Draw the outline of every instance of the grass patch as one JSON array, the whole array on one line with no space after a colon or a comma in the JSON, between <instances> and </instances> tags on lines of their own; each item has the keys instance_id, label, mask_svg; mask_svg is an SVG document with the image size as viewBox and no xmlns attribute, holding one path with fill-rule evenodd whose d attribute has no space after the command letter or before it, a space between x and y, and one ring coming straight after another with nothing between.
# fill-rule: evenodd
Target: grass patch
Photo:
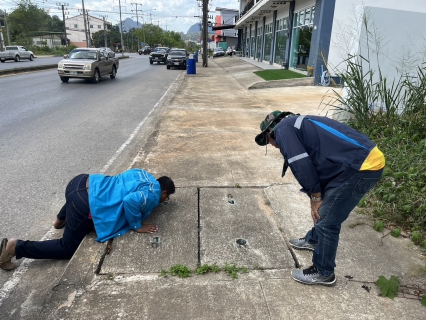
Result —
<instances>
[{"instance_id":1,"label":"grass patch","mask_svg":"<svg viewBox=\"0 0 426 320\"><path fill-rule=\"evenodd\" d=\"M276 69L278 70L268 70L258 71L254 72L254 73L262 78L267 81L276 80L290 79L299 78L303 78L308 77L304 75L293 71L287 70L280 70Z\"/></svg>"}]
</instances>

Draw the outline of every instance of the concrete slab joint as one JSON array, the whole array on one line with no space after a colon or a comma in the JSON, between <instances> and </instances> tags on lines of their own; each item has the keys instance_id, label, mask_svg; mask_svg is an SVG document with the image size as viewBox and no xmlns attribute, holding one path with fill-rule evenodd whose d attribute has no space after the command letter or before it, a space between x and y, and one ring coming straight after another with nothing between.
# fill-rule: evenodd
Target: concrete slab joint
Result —
<instances>
[{"instance_id":1,"label":"concrete slab joint","mask_svg":"<svg viewBox=\"0 0 426 320\"><path fill-rule=\"evenodd\" d=\"M215 263L219 266L232 263L252 269L286 269L296 266L278 225L278 220L269 204L263 190L259 188L199 187L178 188L176 193L167 204L162 204L146 222L159 225L159 232L154 235L140 235L133 233L129 233L114 240L109 254L105 252L101 259L97 273L101 275L113 274L158 273L177 264L185 265L189 268L194 269L199 265Z\"/></svg>"}]
</instances>

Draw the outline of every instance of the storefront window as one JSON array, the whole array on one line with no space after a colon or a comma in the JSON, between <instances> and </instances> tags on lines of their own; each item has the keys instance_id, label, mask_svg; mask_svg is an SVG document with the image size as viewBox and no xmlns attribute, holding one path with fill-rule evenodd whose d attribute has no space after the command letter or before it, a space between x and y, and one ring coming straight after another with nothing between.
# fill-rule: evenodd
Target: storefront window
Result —
<instances>
[{"instance_id":1,"label":"storefront window","mask_svg":"<svg viewBox=\"0 0 426 320\"><path fill-rule=\"evenodd\" d=\"M275 47L275 52L274 63L282 65L284 60L286 47L287 35L287 31L285 31L281 30L281 31L276 32Z\"/></svg>"},{"instance_id":2,"label":"storefront window","mask_svg":"<svg viewBox=\"0 0 426 320\"><path fill-rule=\"evenodd\" d=\"M282 65L284 61L285 54L286 48L286 44L288 36L287 22L287 18L283 18L285 19L280 19L279 28L277 28L275 35L275 48L274 63Z\"/></svg>"},{"instance_id":3,"label":"storefront window","mask_svg":"<svg viewBox=\"0 0 426 320\"><path fill-rule=\"evenodd\" d=\"M296 19L294 23L293 30L291 47L290 58L290 67L301 70L307 70L307 66L308 62L311 44L311 40L313 27L313 18L315 7L311 7L295 14Z\"/></svg>"},{"instance_id":4,"label":"storefront window","mask_svg":"<svg viewBox=\"0 0 426 320\"><path fill-rule=\"evenodd\" d=\"M269 61L271 60L271 56L272 38L272 23L268 24L267 24L265 28L265 34L264 52L263 59L261 59L265 61Z\"/></svg>"},{"instance_id":5,"label":"storefront window","mask_svg":"<svg viewBox=\"0 0 426 320\"><path fill-rule=\"evenodd\" d=\"M254 57L255 49L255 39L253 36L251 39L251 49L250 56L253 57Z\"/></svg>"},{"instance_id":6,"label":"storefront window","mask_svg":"<svg viewBox=\"0 0 426 320\"><path fill-rule=\"evenodd\" d=\"M256 50L255 53L256 51L255 57L256 59L260 59L260 55L262 46L262 27L259 27L257 30Z\"/></svg>"}]
</instances>

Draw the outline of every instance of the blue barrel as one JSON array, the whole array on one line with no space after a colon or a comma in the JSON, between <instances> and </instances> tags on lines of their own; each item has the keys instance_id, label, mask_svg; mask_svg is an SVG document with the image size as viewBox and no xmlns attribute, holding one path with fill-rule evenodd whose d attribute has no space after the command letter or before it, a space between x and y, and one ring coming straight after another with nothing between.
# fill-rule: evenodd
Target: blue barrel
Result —
<instances>
[{"instance_id":1,"label":"blue barrel","mask_svg":"<svg viewBox=\"0 0 426 320\"><path fill-rule=\"evenodd\" d=\"M196 63L198 63L198 52L197 50L196 54L193 55L193 59L194 58Z\"/></svg>"},{"instance_id":2,"label":"blue barrel","mask_svg":"<svg viewBox=\"0 0 426 320\"><path fill-rule=\"evenodd\" d=\"M195 59L187 59L187 74L196 74L196 63Z\"/></svg>"}]
</instances>

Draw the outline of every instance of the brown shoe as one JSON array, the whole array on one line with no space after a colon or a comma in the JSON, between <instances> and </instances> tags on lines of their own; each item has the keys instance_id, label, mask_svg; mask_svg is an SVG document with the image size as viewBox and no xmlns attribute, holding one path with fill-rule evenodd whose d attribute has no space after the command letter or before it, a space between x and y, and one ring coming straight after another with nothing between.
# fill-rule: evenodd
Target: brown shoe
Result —
<instances>
[{"instance_id":1,"label":"brown shoe","mask_svg":"<svg viewBox=\"0 0 426 320\"><path fill-rule=\"evenodd\" d=\"M12 270L16 268L16 267L11 261L11 260L14 256L11 255L6 252L6 247L8 240L7 238L3 238L1 242L0 251L0 268L4 270Z\"/></svg>"},{"instance_id":2,"label":"brown shoe","mask_svg":"<svg viewBox=\"0 0 426 320\"><path fill-rule=\"evenodd\" d=\"M61 229L65 226L66 222L65 220L60 220L56 218L53 224L54 228L57 229Z\"/></svg>"}]
</instances>

